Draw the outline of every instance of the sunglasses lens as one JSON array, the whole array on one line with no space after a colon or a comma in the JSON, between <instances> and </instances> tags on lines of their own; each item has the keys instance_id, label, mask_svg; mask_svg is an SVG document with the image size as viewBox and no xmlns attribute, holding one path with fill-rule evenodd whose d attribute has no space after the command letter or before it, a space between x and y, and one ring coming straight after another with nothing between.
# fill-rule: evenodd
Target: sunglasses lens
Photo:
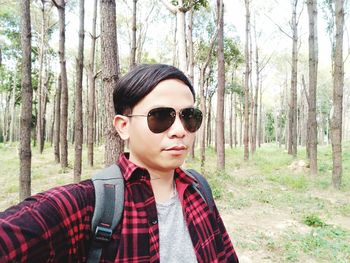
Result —
<instances>
[{"instance_id":1,"label":"sunglasses lens","mask_svg":"<svg viewBox=\"0 0 350 263\"><path fill-rule=\"evenodd\" d=\"M176 113L174 109L170 108L156 108L154 109L153 109L148 113L147 120L149 128L153 133L160 133L165 131L171 127L171 126L174 122L176 117Z\"/></svg>"},{"instance_id":2,"label":"sunglasses lens","mask_svg":"<svg viewBox=\"0 0 350 263\"><path fill-rule=\"evenodd\" d=\"M186 108L180 111L180 118L186 130L192 133L197 131L200 127L202 122L202 113L199 109L193 108Z\"/></svg>"}]
</instances>

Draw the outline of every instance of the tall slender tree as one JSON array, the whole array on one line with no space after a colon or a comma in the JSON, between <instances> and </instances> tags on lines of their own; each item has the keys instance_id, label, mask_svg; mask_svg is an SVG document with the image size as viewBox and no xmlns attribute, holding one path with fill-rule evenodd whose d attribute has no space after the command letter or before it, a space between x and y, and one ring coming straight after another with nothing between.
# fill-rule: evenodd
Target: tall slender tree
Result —
<instances>
[{"instance_id":1,"label":"tall slender tree","mask_svg":"<svg viewBox=\"0 0 350 263\"><path fill-rule=\"evenodd\" d=\"M224 27L223 0L217 0L217 6L218 40L217 38L218 44L218 57L217 55L218 63L218 78L217 101L216 131L217 141L217 168L221 170L225 169L225 150L224 127L224 115L225 93L225 70L224 47Z\"/></svg>"},{"instance_id":2,"label":"tall slender tree","mask_svg":"<svg viewBox=\"0 0 350 263\"><path fill-rule=\"evenodd\" d=\"M248 161L249 157L249 100L250 94L249 96L250 78L251 71L250 66L250 54L249 50L250 34L250 0L245 0L246 18L246 31L245 38L246 36L245 49L245 77L244 98L244 134L243 138L244 144L244 160Z\"/></svg>"},{"instance_id":3,"label":"tall slender tree","mask_svg":"<svg viewBox=\"0 0 350 263\"><path fill-rule=\"evenodd\" d=\"M95 72L95 48L97 36L96 35L96 27L97 11L97 7L98 1L94 0L93 5L93 9L92 30L90 35L91 37L91 43L90 48L89 63L87 68L88 74L88 100L87 113L88 117L87 124L87 141L88 163L91 166L93 166L94 160L94 145L95 123L96 118L95 103L96 105L95 98L95 77L96 79Z\"/></svg>"},{"instance_id":4,"label":"tall slender tree","mask_svg":"<svg viewBox=\"0 0 350 263\"><path fill-rule=\"evenodd\" d=\"M308 0L307 4L309 20L309 92L307 97L308 105L307 137L307 146L309 154L310 162L310 171L311 175L317 175L317 132L316 109L317 80L318 58L318 46L317 23L317 0Z\"/></svg>"},{"instance_id":5,"label":"tall slender tree","mask_svg":"<svg viewBox=\"0 0 350 263\"><path fill-rule=\"evenodd\" d=\"M61 75L59 75L57 82L56 96L55 107L55 118L54 137L54 154L56 163L60 163L60 123L61 109L60 105L61 99Z\"/></svg>"},{"instance_id":6,"label":"tall slender tree","mask_svg":"<svg viewBox=\"0 0 350 263\"><path fill-rule=\"evenodd\" d=\"M343 101L344 72L343 53L343 45L344 23L344 0L335 0L335 12L336 34L335 42L334 59L333 86L333 107L334 111L331 120L331 135L333 158L333 162L332 181L335 188L339 189L341 185L342 175L343 170L342 167L342 123Z\"/></svg>"},{"instance_id":7,"label":"tall slender tree","mask_svg":"<svg viewBox=\"0 0 350 263\"><path fill-rule=\"evenodd\" d=\"M31 195L31 156L32 158L31 149L31 135L32 113L32 98L33 94L31 74L31 28L30 5L30 0L23 0L20 2L21 10L21 42L23 55L22 56L22 91L21 95L22 97L21 120L20 149L19 153L20 161L20 192L19 197L20 201Z\"/></svg>"},{"instance_id":8,"label":"tall slender tree","mask_svg":"<svg viewBox=\"0 0 350 263\"><path fill-rule=\"evenodd\" d=\"M106 141L105 146L105 165L107 166L115 163L119 153L123 151L124 145L121 139L113 126L113 120L115 113L113 103L113 90L119 78L119 64L117 40L116 21L116 5L115 0L101 0L100 12L101 22L101 46L102 68L102 75L105 106L105 137Z\"/></svg>"},{"instance_id":9,"label":"tall slender tree","mask_svg":"<svg viewBox=\"0 0 350 263\"><path fill-rule=\"evenodd\" d=\"M136 64L136 52L137 48L136 41L137 25L136 21L137 23L137 0L133 0L133 7L132 12L133 10L132 23L132 32L131 45L130 64L130 68L133 68Z\"/></svg>"},{"instance_id":10,"label":"tall slender tree","mask_svg":"<svg viewBox=\"0 0 350 263\"><path fill-rule=\"evenodd\" d=\"M299 19L297 17L297 12L298 0L292 0L292 18L291 25L293 34L292 39L292 63L291 84L289 110L289 134L288 153L293 155L295 157L297 154L297 95L297 77L298 55L298 23Z\"/></svg>"},{"instance_id":11,"label":"tall slender tree","mask_svg":"<svg viewBox=\"0 0 350 263\"><path fill-rule=\"evenodd\" d=\"M84 21L85 13L84 4L84 0L79 0L79 35L78 56L76 59L76 76L77 74L75 97L75 120L74 125L75 133L75 141L74 139L75 147L74 175L74 182L78 182L81 180L82 158L83 131L83 125L82 102L83 67L84 61Z\"/></svg>"},{"instance_id":12,"label":"tall slender tree","mask_svg":"<svg viewBox=\"0 0 350 263\"><path fill-rule=\"evenodd\" d=\"M60 128L60 161L62 169L68 167L68 143L67 139L68 119L68 86L66 66L65 51L65 8L66 4L65 0L51 0L56 7L58 11L59 19L59 52L58 50L60 63L61 87L61 102L60 107L61 105Z\"/></svg>"}]
</instances>

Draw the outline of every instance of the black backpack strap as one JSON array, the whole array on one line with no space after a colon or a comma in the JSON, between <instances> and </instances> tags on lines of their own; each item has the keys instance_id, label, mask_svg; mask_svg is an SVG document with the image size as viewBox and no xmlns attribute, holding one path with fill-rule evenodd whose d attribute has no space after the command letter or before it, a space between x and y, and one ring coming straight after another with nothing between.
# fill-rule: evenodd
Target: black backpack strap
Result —
<instances>
[{"instance_id":1,"label":"black backpack strap","mask_svg":"<svg viewBox=\"0 0 350 263\"><path fill-rule=\"evenodd\" d=\"M199 184L194 184L193 186L199 193L206 202L208 205L211 212L213 212L214 206L214 200L211 188L208 182L205 177L196 171L192 169L188 169L187 171L186 169L187 174L188 174L195 178L198 183Z\"/></svg>"},{"instance_id":2,"label":"black backpack strap","mask_svg":"<svg viewBox=\"0 0 350 263\"><path fill-rule=\"evenodd\" d=\"M124 204L124 179L119 167L115 164L101 171L92 177L95 190L95 207L91 225L92 225L92 237L87 263L99 262L101 256L102 248L106 246L111 239L113 231L117 226L120 221L122 215Z\"/></svg>"}]
</instances>

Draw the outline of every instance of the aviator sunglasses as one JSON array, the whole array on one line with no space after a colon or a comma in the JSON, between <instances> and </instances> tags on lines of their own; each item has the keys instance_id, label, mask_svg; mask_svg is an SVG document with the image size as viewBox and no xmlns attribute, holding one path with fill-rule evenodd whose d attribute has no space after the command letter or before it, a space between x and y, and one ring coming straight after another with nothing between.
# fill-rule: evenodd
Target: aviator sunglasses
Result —
<instances>
[{"instance_id":1,"label":"aviator sunglasses","mask_svg":"<svg viewBox=\"0 0 350 263\"><path fill-rule=\"evenodd\" d=\"M147 115L137 114L125 115L128 117L147 117L147 121L149 129L154 133L161 133L165 131L171 127L175 121L176 117L176 110L172 108L168 107L161 107L155 108L150 110ZM202 121L202 112L196 108L191 107L187 108L179 110L179 116L183 126L188 132L193 133L199 129L201 125Z\"/></svg>"}]
</instances>

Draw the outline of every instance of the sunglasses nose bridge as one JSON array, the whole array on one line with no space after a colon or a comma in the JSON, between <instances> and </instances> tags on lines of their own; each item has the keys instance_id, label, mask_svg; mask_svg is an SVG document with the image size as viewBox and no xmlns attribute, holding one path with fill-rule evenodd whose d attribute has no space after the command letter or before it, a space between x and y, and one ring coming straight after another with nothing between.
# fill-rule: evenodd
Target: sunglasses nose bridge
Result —
<instances>
[{"instance_id":1,"label":"sunglasses nose bridge","mask_svg":"<svg viewBox=\"0 0 350 263\"><path fill-rule=\"evenodd\" d=\"M185 132L186 134L186 129L184 125L184 121L182 117L181 113L182 112L178 113L174 111L172 114L172 118L173 116L174 118L173 122L169 129L169 133L170 131L171 135L173 135L175 134L180 137L184 136Z\"/></svg>"}]
</instances>

